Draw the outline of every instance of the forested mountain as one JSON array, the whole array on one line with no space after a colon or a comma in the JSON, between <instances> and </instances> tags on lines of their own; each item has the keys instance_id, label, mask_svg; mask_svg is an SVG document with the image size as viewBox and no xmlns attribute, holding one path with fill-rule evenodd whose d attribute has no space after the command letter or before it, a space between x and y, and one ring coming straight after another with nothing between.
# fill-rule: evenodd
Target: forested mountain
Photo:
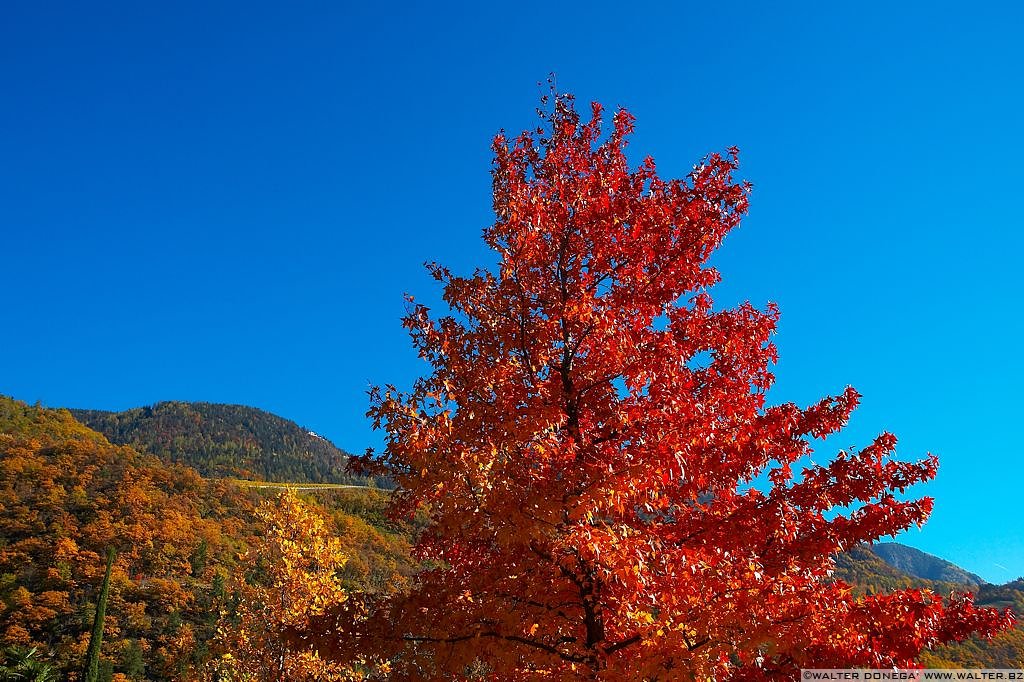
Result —
<instances>
[{"instance_id":1,"label":"forested mountain","mask_svg":"<svg viewBox=\"0 0 1024 682\"><path fill-rule=\"evenodd\" d=\"M113 443L126 444L151 453L165 460L190 466L206 477L231 477L271 481L326 483L368 483L367 479L348 474L345 469L350 456L325 439L289 420L253 407L213 403L168 401L120 412L80 409L69 410L74 417L89 427L104 434Z\"/></svg>"},{"instance_id":2,"label":"forested mountain","mask_svg":"<svg viewBox=\"0 0 1024 682\"><path fill-rule=\"evenodd\" d=\"M865 594L880 594L898 590L914 588L926 588L945 594L953 590L963 590L966 586L950 582L943 582L924 579L908 574L889 565L871 550L870 546L857 546L838 556L836 560L836 577L852 585L857 592Z\"/></svg>"},{"instance_id":3,"label":"forested mountain","mask_svg":"<svg viewBox=\"0 0 1024 682\"><path fill-rule=\"evenodd\" d=\"M266 532L255 509L278 493L241 487L226 479L205 479L189 466L169 463L132 447L115 445L76 421L68 411L34 407L0 396L0 646L33 648L67 680L79 679L108 548L117 551L107 607L102 654L105 680L201 680L206 663L219 652L210 649L223 616L230 617L237 602L230 583L240 576L259 578L239 557ZM388 524L379 514L383 493L353 490L318 491L321 512L327 515L348 559L340 576L346 586L371 591L385 589L413 571L406 538L411 531Z\"/></svg>"},{"instance_id":4,"label":"forested mountain","mask_svg":"<svg viewBox=\"0 0 1024 682\"><path fill-rule=\"evenodd\" d=\"M950 562L917 549L897 543L876 543L870 548L874 553L889 565L909 575L935 581L977 586L986 583L980 576L969 572Z\"/></svg>"}]
</instances>

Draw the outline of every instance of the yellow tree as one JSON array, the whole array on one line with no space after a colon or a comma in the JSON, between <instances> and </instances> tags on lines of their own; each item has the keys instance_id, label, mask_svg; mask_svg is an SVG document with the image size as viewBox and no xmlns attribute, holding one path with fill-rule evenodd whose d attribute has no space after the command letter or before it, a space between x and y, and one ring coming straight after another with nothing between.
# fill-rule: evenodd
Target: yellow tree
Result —
<instances>
[{"instance_id":1,"label":"yellow tree","mask_svg":"<svg viewBox=\"0 0 1024 682\"><path fill-rule=\"evenodd\" d=\"M237 578L234 587L239 600L235 614L223 614L219 637L227 653L215 664L214 679L269 682L311 680L322 682L358 679L359 675L348 668L324 661L313 648L289 645L286 634L306 631L310 617L321 615L330 607L339 605L347 599L338 574L346 560L341 540L331 533L328 519L312 506L302 502L293 491L285 491L276 501L264 504L257 512L267 534L242 558L249 570Z\"/></svg>"}]
</instances>

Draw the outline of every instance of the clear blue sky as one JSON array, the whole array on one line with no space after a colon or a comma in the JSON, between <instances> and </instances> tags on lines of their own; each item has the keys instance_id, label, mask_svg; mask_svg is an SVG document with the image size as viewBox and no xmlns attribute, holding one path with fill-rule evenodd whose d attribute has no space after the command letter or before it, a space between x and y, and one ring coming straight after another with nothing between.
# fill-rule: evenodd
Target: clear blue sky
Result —
<instances>
[{"instance_id":1,"label":"clear blue sky","mask_svg":"<svg viewBox=\"0 0 1024 682\"><path fill-rule=\"evenodd\" d=\"M631 151L655 156L664 175L683 175L703 154L735 144L742 149L742 175L755 184L750 216L716 257L725 279L715 295L720 302L777 300L781 307L779 382L772 399L808 402L853 383L866 398L840 445L863 444L883 428L901 436L901 456L941 455L940 477L923 491L938 498L930 525L900 538L1000 582L1024 574L1020 444L1022 378L1021 191L1023 16L1019 3L727 3L465 3L6 3L0 29L0 247L6 290L0 348L0 392L49 405L120 409L171 399L242 402L287 416L356 452L380 441L363 416L369 382L408 384L422 370L399 324L403 291L436 301L436 290L420 264L435 259L463 271L492 262L478 236L490 217L489 140L500 127L515 132L532 125L541 80L555 71L560 89L633 111L639 122Z\"/></svg>"}]
</instances>

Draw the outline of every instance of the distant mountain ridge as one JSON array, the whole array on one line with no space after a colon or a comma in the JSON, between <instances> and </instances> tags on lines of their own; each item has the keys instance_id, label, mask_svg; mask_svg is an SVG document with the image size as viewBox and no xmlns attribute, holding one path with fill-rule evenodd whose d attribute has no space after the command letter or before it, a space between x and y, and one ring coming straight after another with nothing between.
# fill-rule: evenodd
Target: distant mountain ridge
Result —
<instances>
[{"instance_id":1,"label":"distant mountain ridge","mask_svg":"<svg viewBox=\"0 0 1024 682\"><path fill-rule=\"evenodd\" d=\"M911 576L939 582L976 586L988 584L983 578L948 561L914 548L898 543L875 543L870 550L890 566Z\"/></svg>"},{"instance_id":2,"label":"distant mountain ridge","mask_svg":"<svg viewBox=\"0 0 1024 682\"><path fill-rule=\"evenodd\" d=\"M84 409L70 409L71 414L86 426L103 434L113 443L130 445L149 452L167 461L189 465L205 477L231 477L282 482L337 483L366 483L367 479L347 473L346 468L350 455L323 437L289 420L257 408L239 405L199 402L166 401L120 412Z\"/></svg>"}]
</instances>

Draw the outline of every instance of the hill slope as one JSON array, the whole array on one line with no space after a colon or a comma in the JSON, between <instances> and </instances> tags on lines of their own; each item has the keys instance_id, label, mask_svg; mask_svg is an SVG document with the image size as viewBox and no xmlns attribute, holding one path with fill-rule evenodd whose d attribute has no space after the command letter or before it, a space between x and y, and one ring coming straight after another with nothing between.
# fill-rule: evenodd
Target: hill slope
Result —
<instances>
[{"instance_id":1,"label":"hill slope","mask_svg":"<svg viewBox=\"0 0 1024 682\"><path fill-rule=\"evenodd\" d=\"M233 477L272 481L323 483L365 483L366 479L355 477L344 471L350 456L325 439L289 420L253 407L199 402L194 403L173 401L119 412L77 409L70 410L71 414L85 425L103 434L115 444L125 444L148 451L166 461L185 464L194 468L205 477Z\"/></svg>"},{"instance_id":2,"label":"hill slope","mask_svg":"<svg viewBox=\"0 0 1024 682\"><path fill-rule=\"evenodd\" d=\"M924 579L963 585L979 586L987 583L981 577L965 570L948 561L908 546L897 543L875 543L870 550L890 566L909 575Z\"/></svg>"},{"instance_id":3,"label":"hill slope","mask_svg":"<svg viewBox=\"0 0 1024 682\"><path fill-rule=\"evenodd\" d=\"M75 420L68 411L34 407L0 395L0 649L14 645L37 649L40 657L59 671L60 679L74 681L83 664L107 549L117 550L106 614L101 680L121 672L127 679L160 682L199 680L206 664L220 655L215 638L224 613L230 616L238 601L232 590L232 576L248 575L257 569L240 559L267 531L255 510L278 492L239 485L230 480L202 479L193 468L165 461L126 445L115 445ZM392 589L414 571L407 540L413 532L383 517L386 494L370 490L328 490L307 501L331 518L331 527L348 559L339 575L347 589L371 592Z\"/></svg>"},{"instance_id":4,"label":"hill slope","mask_svg":"<svg viewBox=\"0 0 1024 682\"><path fill-rule=\"evenodd\" d=\"M870 550L868 545L860 545L836 556L836 577L853 586L857 594L881 594L903 589L924 588L946 595L953 590L962 591L965 587L954 583L930 580L911 575L888 564Z\"/></svg>"},{"instance_id":5,"label":"hill slope","mask_svg":"<svg viewBox=\"0 0 1024 682\"><path fill-rule=\"evenodd\" d=\"M119 552L110 587L104 660L154 680L175 680L206 657L206 643L214 636L218 611L228 606L223 588L226 577L237 569L235 556L259 530L249 518L259 496L224 481L203 480L189 467L169 464L125 446L117 446L75 421L67 411L32 407L0 395L0 645L35 647L68 679L81 667L98 587L104 568L103 556L110 547Z\"/></svg>"}]
</instances>

